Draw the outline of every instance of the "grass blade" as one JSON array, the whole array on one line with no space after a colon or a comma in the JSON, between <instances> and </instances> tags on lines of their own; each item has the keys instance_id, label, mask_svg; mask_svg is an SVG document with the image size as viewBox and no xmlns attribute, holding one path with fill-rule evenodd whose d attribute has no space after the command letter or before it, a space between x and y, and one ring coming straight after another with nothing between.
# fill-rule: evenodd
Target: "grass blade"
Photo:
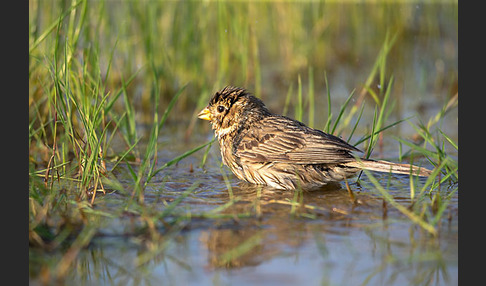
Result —
<instances>
[{"instance_id":1,"label":"grass blade","mask_svg":"<svg viewBox=\"0 0 486 286\"><path fill-rule=\"evenodd\" d=\"M175 158L166 163L157 169L147 177L147 183L151 178L164 169L177 163L183 159L189 156L214 142L214 138L213 140L206 143L190 150Z\"/></svg>"},{"instance_id":2,"label":"grass blade","mask_svg":"<svg viewBox=\"0 0 486 286\"><path fill-rule=\"evenodd\" d=\"M371 183L375 186L375 188L386 201L406 216L413 222L417 224L424 229L430 233L435 236L437 235L437 231L434 226L428 223L416 214L414 213L404 206L400 204L391 196L387 190L385 190L371 172L367 170L363 170L366 174Z\"/></svg>"}]
</instances>

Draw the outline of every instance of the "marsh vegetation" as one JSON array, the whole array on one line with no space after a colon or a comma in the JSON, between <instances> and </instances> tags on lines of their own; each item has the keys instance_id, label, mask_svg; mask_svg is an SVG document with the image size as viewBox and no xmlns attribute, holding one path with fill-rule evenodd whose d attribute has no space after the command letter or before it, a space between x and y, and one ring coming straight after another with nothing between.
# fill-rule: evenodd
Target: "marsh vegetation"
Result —
<instances>
[{"instance_id":1,"label":"marsh vegetation","mask_svg":"<svg viewBox=\"0 0 486 286\"><path fill-rule=\"evenodd\" d=\"M457 284L458 187L457 140L458 65L457 58L457 1L435 1L429 4L409 2L337 3L333 1L265 1L261 3L233 1L45 1L29 0L29 270L31 284L69 281L73 284L229 284L278 282L284 284L362 285L391 284L436 285ZM308 125L336 135L365 151L363 156L416 164L435 170L429 178L364 172L357 178L313 193L300 190L285 192L241 183L221 163L219 150L208 124L197 120L196 113L206 105L210 95L227 84L245 87L262 99L272 111L301 120Z\"/></svg>"}]
</instances>

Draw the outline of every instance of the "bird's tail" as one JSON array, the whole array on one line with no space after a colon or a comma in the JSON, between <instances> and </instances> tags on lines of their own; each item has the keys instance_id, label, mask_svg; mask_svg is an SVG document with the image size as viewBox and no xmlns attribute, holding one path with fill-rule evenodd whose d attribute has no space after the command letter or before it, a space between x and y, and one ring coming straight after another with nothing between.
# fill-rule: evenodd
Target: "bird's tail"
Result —
<instances>
[{"instance_id":1,"label":"bird's tail","mask_svg":"<svg viewBox=\"0 0 486 286\"><path fill-rule=\"evenodd\" d=\"M368 170L380 172L389 172L399 174L404 174L408 175L410 174L420 176L428 177L432 172L432 171L423 167L420 167L408 164L401 164L389 162L387 161L379 160L359 159L361 160L345 163L344 165L348 167L355 167Z\"/></svg>"}]
</instances>

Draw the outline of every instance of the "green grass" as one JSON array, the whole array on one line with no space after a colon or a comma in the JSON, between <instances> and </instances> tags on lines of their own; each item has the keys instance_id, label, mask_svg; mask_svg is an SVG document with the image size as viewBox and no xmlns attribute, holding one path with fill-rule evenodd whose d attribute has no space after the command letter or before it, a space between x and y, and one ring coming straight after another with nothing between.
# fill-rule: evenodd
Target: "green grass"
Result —
<instances>
[{"instance_id":1,"label":"green grass","mask_svg":"<svg viewBox=\"0 0 486 286\"><path fill-rule=\"evenodd\" d=\"M129 235L142 241L147 250L140 253L136 265L144 265L163 253L172 240L194 219L221 221L263 218L262 208L269 205L281 205L292 219L314 220L334 211L305 201L306 192L297 191L287 200L263 201L261 192L249 203L232 188L232 179L222 168L223 180L227 187L228 201L209 211L189 211L183 202L200 191L202 181L196 180L178 192L178 197L171 201L164 197L164 184L160 186L161 200L147 199L147 188L153 180L197 152L202 154L199 172L215 154L210 152L214 141L193 143L188 149L170 158L158 158L162 147L159 140L163 129L179 124L190 139L198 123L195 114L206 105L211 93L228 84L247 87L266 102L277 101L283 113L330 133L343 137L356 146L364 144L365 156L374 156L373 151L383 138L392 138L400 147L398 158L438 167L432 177L422 183L410 176L410 205L399 204L389 193L388 184L367 173L367 187L410 220L433 235L438 233L452 197L457 191L458 167L449 150L458 151L456 134L448 134L441 122L457 107L457 95L453 86L458 77L454 67L432 79L422 75L423 86L412 87L410 93L424 92L431 84L437 93L452 94L444 97L444 105L431 119L416 115L394 117L400 105L400 88L409 84L415 76L398 74L407 59L400 55L412 36L408 26L414 12L410 5L401 4L404 12L397 15L393 5L365 4L361 7L312 1L308 3L284 2L191 2L161 1L116 3L109 1L29 1L29 243L33 255L58 251L62 252L61 258L49 260L42 270L44 282L64 281L79 255L111 222L131 217L136 221L134 229ZM333 89L333 81L328 79L340 65L349 65L367 75L350 83L354 90L344 95ZM263 238L257 233L218 257L223 264L229 264L252 249ZM451 24L438 21L436 4L422 6L427 17L423 18L428 35L437 35ZM411 127L419 139L414 141L401 137L393 128L404 125ZM117 208L102 208L104 204L111 203L108 194L114 191L123 199L114 202ZM359 27L371 24L388 28L359 33ZM345 22L341 13L333 13L334 9L345 9L348 14ZM455 60L444 58L444 66ZM363 122L364 117L372 118L372 122ZM457 8L451 12L457 18ZM120 172L127 175L121 181ZM419 36L418 42L428 41ZM322 102L326 109L318 109ZM251 207L239 208L248 203Z\"/></svg>"}]
</instances>

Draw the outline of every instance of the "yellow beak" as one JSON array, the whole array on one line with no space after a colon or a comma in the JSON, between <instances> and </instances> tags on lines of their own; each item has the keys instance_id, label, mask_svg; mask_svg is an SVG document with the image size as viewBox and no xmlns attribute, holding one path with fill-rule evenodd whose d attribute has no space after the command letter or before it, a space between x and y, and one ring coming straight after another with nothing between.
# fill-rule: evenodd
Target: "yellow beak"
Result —
<instances>
[{"instance_id":1,"label":"yellow beak","mask_svg":"<svg viewBox=\"0 0 486 286\"><path fill-rule=\"evenodd\" d=\"M207 107L205 108L198 114L198 118L201 119L211 121L211 114L208 108Z\"/></svg>"}]
</instances>

